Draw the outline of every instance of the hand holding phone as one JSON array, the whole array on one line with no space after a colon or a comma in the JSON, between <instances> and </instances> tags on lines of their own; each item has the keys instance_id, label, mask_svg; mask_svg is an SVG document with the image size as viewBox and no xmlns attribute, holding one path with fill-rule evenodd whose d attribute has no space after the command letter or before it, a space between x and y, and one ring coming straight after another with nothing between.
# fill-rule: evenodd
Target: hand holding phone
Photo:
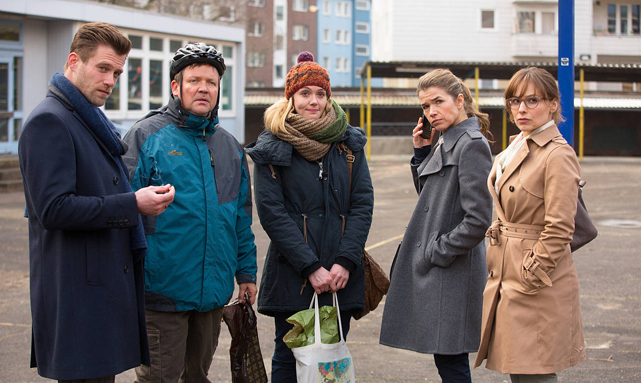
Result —
<instances>
[{"instance_id":1,"label":"hand holding phone","mask_svg":"<svg viewBox=\"0 0 641 383\"><path fill-rule=\"evenodd\" d=\"M421 122L423 123L422 133L419 136L425 139L430 139L431 135L432 127L429 123L425 115L423 114L421 118Z\"/></svg>"}]
</instances>

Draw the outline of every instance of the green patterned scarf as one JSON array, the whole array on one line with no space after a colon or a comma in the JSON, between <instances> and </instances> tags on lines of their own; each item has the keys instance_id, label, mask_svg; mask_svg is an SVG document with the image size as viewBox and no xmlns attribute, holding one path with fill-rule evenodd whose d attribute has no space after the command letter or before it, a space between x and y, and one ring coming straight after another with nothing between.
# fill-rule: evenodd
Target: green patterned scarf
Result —
<instances>
[{"instance_id":1,"label":"green patterned scarf","mask_svg":"<svg viewBox=\"0 0 641 383\"><path fill-rule=\"evenodd\" d=\"M347 118L345 113L341 107L331 98L332 107L328 113L315 120L311 120L301 116L293 111L287 116L285 123L285 129L277 134L279 138L291 144L303 157L309 161L319 161L329 151L331 144L339 139L345 133L347 125Z\"/></svg>"}]
</instances>

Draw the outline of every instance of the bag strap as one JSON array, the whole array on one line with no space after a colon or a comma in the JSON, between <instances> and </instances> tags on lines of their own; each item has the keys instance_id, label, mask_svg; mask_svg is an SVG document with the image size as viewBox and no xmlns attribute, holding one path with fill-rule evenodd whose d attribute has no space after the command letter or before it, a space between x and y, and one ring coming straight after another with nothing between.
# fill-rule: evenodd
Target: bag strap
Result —
<instances>
[{"instance_id":1,"label":"bag strap","mask_svg":"<svg viewBox=\"0 0 641 383\"><path fill-rule=\"evenodd\" d=\"M315 330L315 344L321 344L320 318L319 308L318 303L318 297L315 291L312 298L312 300L310 303L310 310L314 305L315 315L315 321L314 326ZM333 304L337 311L337 318L339 330L340 340L344 341L343 331L337 294L333 292Z\"/></svg>"}]
</instances>

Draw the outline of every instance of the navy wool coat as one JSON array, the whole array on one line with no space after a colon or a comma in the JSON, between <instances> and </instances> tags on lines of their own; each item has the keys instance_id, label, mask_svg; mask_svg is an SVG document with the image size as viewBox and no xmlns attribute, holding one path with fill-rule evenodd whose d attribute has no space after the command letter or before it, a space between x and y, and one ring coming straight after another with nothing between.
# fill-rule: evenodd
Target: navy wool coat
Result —
<instances>
[{"instance_id":1,"label":"navy wool coat","mask_svg":"<svg viewBox=\"0 0 641 383\"><path fill-rule=\"evenodd\" d=\"M135 262L130 246L130 229L138 223L135 193L126 193L117 164L99 139L90 131L71 104L49 91L45 100L39 104L26 121L19 143L19 157L29 218L30 286L32 317L32 367L37 367L39 374L50 379L65 380L86 379L114 375L149 361L144 312L144 280L142 259Z\"/></svg>"},{"instance_id":2,"label":"navy wool coat","mask_svg":"<svg viewBox=\"0 0 641 383\"><path fill-rule=\"evenodd\" d=\"M469 118L443 132L444 141L439 150L432 149L428 157L419 164L412 164L412 172L419 197L391 270L391 284L386 299L380 337L380 344L424 353L453 355L477 351L480 343L482 296L487 276L484 237L491 220L492 201L485 183L492 165L490 147L480 131L478 118Z\"/></svg>"},{"instance_id":3,"label":"navy wool coat","mask_svg":"<svg viewBox=\"0 0 641 383\"><path fill-rule=\"evenodd\" d=\"M296 152L290 144L281 140L268 131L264 131L255 143L249 144L246 150L255 163L254 174L254 186L256 205L261 224L271 240L264 265L258 299L258 311L266 315L273 315L277 312L289 313L309 308L314 290L307 277L321 266L329 270L336 262L350 271L348 284L338 292L340 309L346 311L362 311L364 304L364 270L362 262L362 252L370 229L374 201L372 184L365 156L362 150L367 140L361 130L347 125L347 131L331 148L322 160L322 164L308 161ZM349 202L349 174L346 153L336 143L344 143L355 155L351 185L351 202ZM331 293L320 294L319 305L333 305ZM342 216L346 218L345 234L341 238ZM274 170L273 176L269 164Z\"/></svg>"}]
</instances>

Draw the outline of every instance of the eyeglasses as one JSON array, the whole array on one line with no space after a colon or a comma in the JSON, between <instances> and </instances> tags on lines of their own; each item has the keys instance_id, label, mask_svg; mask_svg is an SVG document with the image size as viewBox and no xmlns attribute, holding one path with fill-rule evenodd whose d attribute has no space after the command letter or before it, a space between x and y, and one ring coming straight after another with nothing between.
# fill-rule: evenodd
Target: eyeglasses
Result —
<instances>
[{"instance_id":1,"label":"eyeglasses","mask_svg":"<svg viewBox=\"0 0 641 383\"><path fill-rule=\"evenodd\" d=\"M532 109L536 108L541 100L548 100L545 98L533 97L529 97L524 99L515 98L511 98L506 100L506 106L513 110L519 109L523 101L528 109Z\"/></svg>"}]
</instances>

